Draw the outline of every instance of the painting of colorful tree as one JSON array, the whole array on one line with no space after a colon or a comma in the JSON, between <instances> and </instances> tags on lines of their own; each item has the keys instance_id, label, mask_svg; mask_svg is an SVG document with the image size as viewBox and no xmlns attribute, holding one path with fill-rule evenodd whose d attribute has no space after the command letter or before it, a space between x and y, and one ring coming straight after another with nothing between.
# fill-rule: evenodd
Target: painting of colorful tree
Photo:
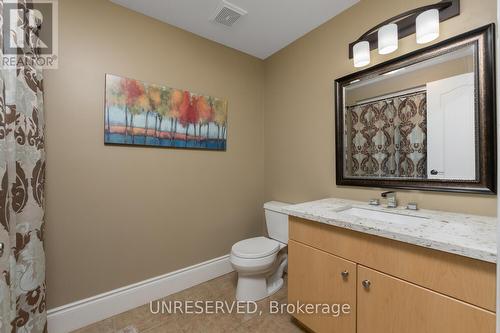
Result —
<instances>
[{"instance_id":1,"label":"painting of colorful tree","mask_svg":"<svg viewBox=\"0 0 500 333\"><path fill-rule=\"evenodd\" d=\"M227 101L215 97L198 94L185 90L150 84L136 80L108 74L105 79L106 88L105 95L104 140L106 144L119 144L143 146L182 148L217 150L226 150L227 132Z\"/></svg>"}]
</instances>

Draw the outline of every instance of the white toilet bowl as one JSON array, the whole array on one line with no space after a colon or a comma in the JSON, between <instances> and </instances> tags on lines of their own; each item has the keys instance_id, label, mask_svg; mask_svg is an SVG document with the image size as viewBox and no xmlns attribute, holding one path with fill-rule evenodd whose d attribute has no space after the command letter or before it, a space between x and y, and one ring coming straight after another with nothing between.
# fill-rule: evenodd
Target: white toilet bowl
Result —
<instances>
[{"instance_id":1,"label":"white toilet bowl","mask_svg":"<svg viewBox=\"0 0 500 333\"><path fill-rule=\"evenodd\" d=\"M231 251L230 261L235 269L238 273L238 283L236 293L236 299L239 301L256 301L272 295L282 287L283 283L282 275L287 262L287 257L285 253L278 256L278 252L287 245L265 237L257 237L238 242L233 247Z\"/></svg>"},{"instance_id":2,"label":"white toilet bowl","mask_svg":"<svg viewBox=\"0 0 500 333\"><path fill-rule=\"evenodd\" d=\"M230 258L231 264L238 273L238 282L236 292L236 299L239 301L256 301L262 299L271 295L280 289L283 285L283 273L287 266L287 254L279 251L287 246L288 238L288 224L287 215L282 214L280 209L287 204L276 202L271 202L265 204L266 214L266 220L269 234L273 239L265 237L258 237L242 240L232 246Z\"/></svg>"}]
</instances>

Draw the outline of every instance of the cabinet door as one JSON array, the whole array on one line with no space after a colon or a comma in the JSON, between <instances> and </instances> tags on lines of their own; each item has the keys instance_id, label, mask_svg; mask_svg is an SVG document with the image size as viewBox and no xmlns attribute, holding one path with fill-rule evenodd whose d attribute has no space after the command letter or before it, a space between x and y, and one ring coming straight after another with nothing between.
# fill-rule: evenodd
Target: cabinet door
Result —
<instances>
[{"instance_id":1,"label":"cabinet door","mask_svg":"<svg viewBox=\"0 0 500 333\"><path fill-rule=\"evenodd\" d=\"M495 333L495 317L493 313L404 281L358 265L358 274L357 333L472 333Z\"/></svg>"},{"instance_id":2,"label":"cabinet door","mask_svg":"<svg viewBox=\"0 0 500 333\"><path fill-rule=\"evenodd\" d=\"M317 313L313 314L295 313L293 316L316 333L328 332L355 333L356 329L356 264L303 244L289 240L288 261L288 304L300 304L350 304L350 314L340 314L337 318L331 314Z\"/></svg>"}]
</instances>

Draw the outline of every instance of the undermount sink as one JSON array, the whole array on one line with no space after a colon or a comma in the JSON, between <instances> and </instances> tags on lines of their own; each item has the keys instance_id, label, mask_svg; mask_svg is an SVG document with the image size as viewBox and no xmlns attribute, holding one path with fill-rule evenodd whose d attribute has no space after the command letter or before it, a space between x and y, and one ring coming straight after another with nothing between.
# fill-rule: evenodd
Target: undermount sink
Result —
<instances>
[{"instance_id":1,"label":"undermount sink","mask_svg":"<svg viewBox=\"0 0 500 333\"><path fill-rule=\"evenodd\" d=\"M336 211L340 214L375 220L386 222L403 224L421 222L429 218L426 217L412 216L402 214L395 212L394 213L375 210L370 209L366 208L354 207L346 207Z\"/></svg>"}]
</instances>

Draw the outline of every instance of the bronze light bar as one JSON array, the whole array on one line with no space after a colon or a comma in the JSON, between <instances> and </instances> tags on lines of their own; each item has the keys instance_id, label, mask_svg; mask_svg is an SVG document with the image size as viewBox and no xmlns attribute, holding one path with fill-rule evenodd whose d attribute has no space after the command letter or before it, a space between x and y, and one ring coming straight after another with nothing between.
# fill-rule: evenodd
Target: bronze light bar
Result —
<instances>
[{"instance_id":1,"label":"bronze light bar","mask_svg":"<svg viewBox=\"0 0 500 333\"><path fill-rule=\"evenodd\" d=\"M460 15L460 0L443 0L434 4L424 6L410 10L391 18L383 22L372 28L359 37L357 40L349 44L349 59L353 59L353 48L356 43L363 41L369 42L371 51L378 48L378 40L377 31L382 27L388 24L393 23L397 24L398 28L398 39L406 37L415 33L416 31L416 23L415 25L416 18L419 14L431 9L439 9L439 21L442 22L454 17Z\"/></svg>"}]
</instances>

